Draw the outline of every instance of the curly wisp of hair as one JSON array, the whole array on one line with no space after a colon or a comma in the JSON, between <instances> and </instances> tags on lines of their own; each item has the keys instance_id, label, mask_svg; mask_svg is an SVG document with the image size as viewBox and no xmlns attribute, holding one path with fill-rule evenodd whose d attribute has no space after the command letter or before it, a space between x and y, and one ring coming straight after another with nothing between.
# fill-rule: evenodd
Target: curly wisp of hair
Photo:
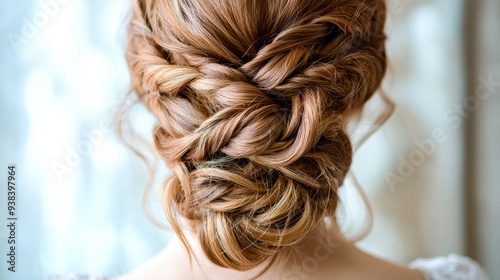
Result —
<instances>
[{"instance_id":1,"label":"curly wisp of hair","mask_svg":"<svg viewBox=\"0 0 500 280\"><path fill-rule=\"evenodd\" d=\"M349 116L361 109L379 87L386 70L384 23L386 8L382 0L247 0L243 1L229 0L134 0L128 32L127 59L131 73L132 88L139 99L158 119L152 135L156 151L174 174L165 181L163 190L166 215L174 230L185 243L179 216L191 221L206 256L214 263L223 267L241 270L253 268L288 247L296 245L315 229L323 226L325 217L333 218L338 204L337 190L342 184L351 164L353 149L344 128Z\"/></svg>"}]
</instances>

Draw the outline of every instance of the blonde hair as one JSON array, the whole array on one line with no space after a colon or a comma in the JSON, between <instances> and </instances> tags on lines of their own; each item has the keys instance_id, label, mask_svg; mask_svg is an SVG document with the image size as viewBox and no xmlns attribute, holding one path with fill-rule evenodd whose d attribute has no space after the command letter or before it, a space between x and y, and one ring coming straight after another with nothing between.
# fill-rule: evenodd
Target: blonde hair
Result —
<instances>
[{"instance_id":1,"label":"blonde hair","mask_svg":"<svg viewBox=\"0 0 500 280\"><path fill-rule=\"evenodd\" d=\"M352 160L351 142L345 131L345 125L352 115L358 113L380 85L386 69L384 24L386 8L382 0L275 0L271 1L251 0L169 0L133 0L132 18L129 25L126 57L130 68L133 92L159 120L153 131L154 146L173 174L163 185L163 199L166 215L175 232L190 251L180 225L179 216L191 221L206 256L218 266L247 271L287 248L296 245L313 231L326 227L326 220L334 221L338 201L337 190L342 185Z\"/></svg>"}]
</instances>

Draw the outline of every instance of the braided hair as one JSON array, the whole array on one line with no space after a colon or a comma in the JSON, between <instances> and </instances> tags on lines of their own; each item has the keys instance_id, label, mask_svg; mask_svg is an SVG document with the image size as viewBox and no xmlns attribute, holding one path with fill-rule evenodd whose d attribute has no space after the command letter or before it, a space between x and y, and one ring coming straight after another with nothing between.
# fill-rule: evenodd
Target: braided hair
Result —
<instances>
[{"instance_id":1,"label":"braided hair","mask_svg":"<svg viewBox=\"0 0 500 280\"><path fill-rule=\"evenodd\" d=\"M386 70L384 23L386 9L383 0L210 0L134 0L128 32L127 60L130 68L132 87L136 95L158 119L153 134L155 149L172 172L163 185L165 209L169 220L177 234L185 241L177 217L182 216L192 221L204 252L214 264L243 271L254 267L288 247L295 245L317 228L323 226L325 218L333 218L338 204L337 190L343 182L352 160L352 146L344 128L348 116L362 107L378 88Z\"/></svg>"}]
</instances>

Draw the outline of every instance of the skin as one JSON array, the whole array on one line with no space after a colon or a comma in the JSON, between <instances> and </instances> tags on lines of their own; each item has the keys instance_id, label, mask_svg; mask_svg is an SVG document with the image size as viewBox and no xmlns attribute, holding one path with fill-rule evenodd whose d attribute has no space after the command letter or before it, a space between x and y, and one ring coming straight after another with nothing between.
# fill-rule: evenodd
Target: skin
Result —
<instances>
[{"instance_id":1,"label":"skin","mask_svg":"<svg viewBox=\"0 0 500 280\"><path fill-rule=\"evenodd\" d=\"M267 272L257 278L253 278L267 266L267 261L260 265L248 271L238 271L219 267L209 261L204 255L196 237L192 232L184 231L200 264L193 259L193 270L189 266L189 255L178 238L174 237L170 243L164 249L140 266L131 272L118 278L118 280L134 280L145 279L152 280L175 279L189 280L193 279L242 280L250 279L269 280L301 280L305 279L324 280L331 279L354 280L366 279L371 280L389 280L393 279L418 280L426 280L421 271L398 265L373 256L359 249L352 243L331 246L324 242L321 242L321 238L311 237L301 243L291 252L287 261L276 261Z\"/></svg>"}]
</instances>

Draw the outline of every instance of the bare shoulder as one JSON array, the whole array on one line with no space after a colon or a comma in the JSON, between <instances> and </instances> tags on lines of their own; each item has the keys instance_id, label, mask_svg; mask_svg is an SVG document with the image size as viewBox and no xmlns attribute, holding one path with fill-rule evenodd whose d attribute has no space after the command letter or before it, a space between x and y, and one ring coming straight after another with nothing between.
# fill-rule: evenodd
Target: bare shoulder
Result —
<instances>
[{"instance_id":1,"label":"bare shoulder","mask_svg":"<svg viewBox=\"0 0 500 280\"><path fill-rule=\"evenodd\" d=\"M378 280L402 279L409 280L424 280L423 275L421 271L396 264L371 255L359 249L353 244L344 244L340 246L332 247L323 244L307 243L298 258L289 258L282 268L276 266L257 279L277 279L276 275L282 275L281 279L332 279L355 280L363 279ZM251 272L235 271L218 267L206 259L200 258L203 269L195 266L194 270L190 267L189 257L178 242L171 242L168 246L137 268L114 280L162 280L167 279L171 280L212 279L250 279L248 275L255 275Z\"/></svg>"},{"instance_id":2,"label":"bare shoulder","mask_svg":"<svg viewBox=\"0 0 500 280\"><path fill-rule=\"evenodd\" d=\"M421 271L397 264L379 257L375 256L357 248L358 247L353 244L344 247L344 251L335 258L333 266L340 264L348 270L339 269L337 270L339 274L345 273L344 277L341 277L341 279L361 279L378 279L382 280L393 279L418 280L425 280L424 276Z\"/></svg>"},{"instance_id":3,"label":"bare shoulder","mask_svg":"<svg viewBox=\"0 0 500 280\"><path fill-rule=\"evenodd\" d=\"M147 279L153 280L176 279L182 279L181 275L183 269L183 265L179 265L179 260L174 257L171 253L169 246L168 246L161 251L139 266L128 273L117 278L114 280L138 280Z\"/></svg>"},{"instance_id":4,"label":"bare shoulder","mask_svg":"<svg viewBox=\"0 0 500 280\"><path fill-rule=\"evenodd\" d=\"M302 275L297 275L296 278L301 279L332 279L355 280L363 279L378 280L404 279L407 280L425 280L421 271L396 264L374 256L359 249L353 244L344 244L331 251L329 255L327 248L316 248L303 264L301 268Z\"/></svg>"},{"instance_id":5,"label":"bare shoulder","mask_svg":"<svg viewBox=\"0 0 500 280\"><path fill-rule=\"evenodd\" d=\"M168 264L168 262L165 262L165 249L164 249L142 264L128 273L115 279L118 280L128 280L151 279L161 279L160 273L157 269L163 264Z\"/></svg>"}]
</instances>

